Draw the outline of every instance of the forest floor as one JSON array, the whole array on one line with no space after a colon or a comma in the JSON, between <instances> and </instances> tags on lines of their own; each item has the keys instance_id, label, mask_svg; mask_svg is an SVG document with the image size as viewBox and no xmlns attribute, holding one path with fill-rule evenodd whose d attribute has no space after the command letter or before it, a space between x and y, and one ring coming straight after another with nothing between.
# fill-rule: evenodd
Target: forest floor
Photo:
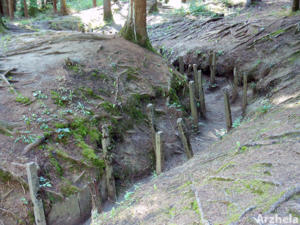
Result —
<instances>
[{"instance_id":1,"label":"forest floor","mask_svg":"<svg viewBox=\"0 0 300 225\"><path fill-rule=\"evenodd\" d=\"M114 169L119 192L138 179L149 175L153 170L153 155L151 145L151 134L147 123L146 104L151 103L155 104L158 129L163 131L166 163L165 173L148 179L126 193L118 207L96 218L93 224L200 224L201 216L215 224L255 224L251 217L266 212L289 189L299 184L300 109L299 48L299 15L288 15L289 1L264 1L248 9L240 10L239 0L230 7L210 8L209 16L181 15L182 8L171 1L169 5L160 5L160 13L149 16L149 36L154 47L160 51L164 58L113 35L103 35L117 32L126 17L123 5L116 5L115 24L106 25L101 22L99 8L90 9L71 16L42 21L17 22L15 30L1 39L1 73L8 71L7 77L12 86L2 83L0 89L0 126L5 128L0 136L1 149L0 156L0 178L6 185L0 185L0 223L13 224L18 220L29 224L32 219L28 192L26 188L26 176L23 164L33 160L41 166L40 174L46 181L42 186L45 193L46 213L49 213L55 198L65 198L84 189L91 176L96 177L101 166L101 124L112 122ZM192 146L196 156L187 162L176 129L176 118L184 116L189 127L191 123L188 113L181 110L188 108L187 91L181 90L177 93L182 105L166 104L166 96L172 76L168 66L178 66L178 56L184 56L185 67L195 62L204 73L207 110L207 120L201 119L198 132L190 131ZM252 88L256 86L257 92L254 96L249 90L249 105L245 118L241 118L241 90L232 108L235 129L226 134L223 97L224 89L231 90L233 67L237 67L240 75L247 74ZM278 213L282 215L292 214L300 219L300 207L299 196L295 195L292 199L279 207ZM209 89L209 53L213 50L217 52L217 90ZM44 135L48 135L47 142L25 153L24 148ZM59 216L50 214L52 224L59 224ZM76 32L59 30L79 30L83 28L89 32L85 34ZM192 79L192 74L188 74L188 80Z\"/></svg>"}]
</instances>

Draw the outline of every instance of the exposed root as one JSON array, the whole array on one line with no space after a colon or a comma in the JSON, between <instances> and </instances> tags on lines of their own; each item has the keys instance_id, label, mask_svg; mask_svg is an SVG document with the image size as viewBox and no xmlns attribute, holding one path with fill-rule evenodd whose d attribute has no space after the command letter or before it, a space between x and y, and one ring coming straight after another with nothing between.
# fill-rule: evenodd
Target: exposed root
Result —
<instances>
[{"instance_id":1,"label":"exposed root","mask_svg":"<svg viewBox=\"0 0 300 225\"><path fill-rule=\"evenodd\" d=\"M241 215L238 220L238 221L232 223L229 225L235 225L239 224L239 222L246 214L250 212L256 208L256 206L252 206L248 208L247 208Z\"/></svg>"},{"instance_id":2,"label":"exposed root","mask_svg":"<svg viewBox=\"0 0 300 225\"><path fill-rule=\"evenodd\" d=\"M12 71L16 69L14 68L12 69L10 69L5 72L2 74L0 74L1 79L9 86L14 93L15 94L17 94L17 92L7 79L6 76L8 74Z\"/></svg>"},{"instance_id":3,"label":"exposed root","mask_svg":"<svg viewBox=\"0 0 300 225\"><path fill-rule=\"evenodd\" d=\"M193 192L194 192L198 207L198 209L200 214L201 224L208 225L212 225L212 223L208 220L206 220L204 214L201 202L199 197L199 193L196 189L194 185L194 181L192 181L192 183L191 187Z\"/></svg>"},{"instance_id":4,"label":"exposed root","mask_svg":"<svg viewBox=\"0 0 300 225\"><path fill-rule=\"evenodd\" d=\"M300 184L297 184L294 188L287 191L278 201L273 204L267 212L269 215L269 213L273 213L281 204L287 201L295 195L300 193Z\"/></svg>"},{"instance_id":5,"label":"exposed root","mask_svg":"<svg viewBox=\"0 0 300 225\"><path fill-rule=\"evenodd\" d=\"M43 136L34 142L26 146L23 151L23 155L25 155L31 151L33 149L43 143L44 143L47 138L53 134L51 133L47 135L45 135Z\"/></svg>"}]
</instances>

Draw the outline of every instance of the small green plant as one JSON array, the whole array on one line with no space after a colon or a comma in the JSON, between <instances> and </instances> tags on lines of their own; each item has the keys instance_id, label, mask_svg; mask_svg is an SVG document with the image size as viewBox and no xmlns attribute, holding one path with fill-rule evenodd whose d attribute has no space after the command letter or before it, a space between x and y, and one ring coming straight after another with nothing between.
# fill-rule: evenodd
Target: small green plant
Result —
<instances>
[{"instance_id":1,"label":"small green plant","mask_svg":"<svg viewBox=\"0 0 300 225\"><path fill-rule=\"evenodd\" d=\"M264 114L268 112L272 107L272 106L269 101L270 100L263 100L262 102L262 106L257 109L258 112L262 114Z\"/></svg>"},{"instance_id":2,"label":"small green plant","mask_svg":"<svg viewBox=\"0 0 300 225\"><path fill-rule=\"evenodd\" d=\"M235 129L236 128L240 126L241 125L242 117L239 117L235 119L232 125Z\"/></svg>"},{"instance_id":3,"label":"small green plant","mask_svg":"<svg viewBox=\"0 0 300 225\"><path fill-rule=\"evenodd\" d=\"M41 92L43 91L39 90L34 92L33 91L33 96L38 99L46 99L49 97L45 94Z\"/></svg>"},{"instance_id":4,"label":"small green plant","mask_svg":"<svg viewBox=\"0 0 300 225\"><path fill-rule=\"evenodd\" d=\"M69 132L71 132L69 128L59 128L55 130L56 132L57 134L58 132L58 137L59 139L63 139L65 137L69 134L71 133Z\"/></svg>"},{"instance_id":5,"label":"small green plant","mask_svg":"<svg viewBox=\"0 0 300 225\"><path fill-rule=\"evenodd\" d=\"M43 123L40 127L41 130L48 130L49 128L49 126L45 123Z\"/></svg>"},{"instance_id":6,"label":"small green plant","mask_svg":"<svg viewBox=\"0 0 300 225\"><path fill-rule=\"evenodd\" d=\"M24 96L20 94L18 94L16 98L16 102L23 103L21 104L27 105L31 103L31 102L30 98Z\"/></svg>"},{"instance_id":7,"label":"small green plant","mask_svg":"<svg viewBox=\"0 0 300 225\"><path fill-rule=\"evenodd\" d=\"M41 176L40 178L39 176L39 181L40 185L38 186L43 187L52 187L52 185L49 180Z\"/></svg>"},{"instance_id":8,"label":"small green plant","mask_svg":"<svg viewBox=\"0 0 300 225\"><path fill-rule=\"evenodd\" d=\"M134 193L135 192L127 191L125 195L124 196L125 201L129 200Z\"/></svg>"}]
</instances>

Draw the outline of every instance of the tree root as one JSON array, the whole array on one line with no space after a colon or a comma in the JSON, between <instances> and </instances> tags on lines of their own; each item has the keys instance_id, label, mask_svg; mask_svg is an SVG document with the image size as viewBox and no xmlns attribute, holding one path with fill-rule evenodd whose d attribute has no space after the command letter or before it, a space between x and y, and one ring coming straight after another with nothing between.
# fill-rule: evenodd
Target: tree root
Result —
<instances>
[{"instance_id":1,"label":"tree root","mask_svg":"<svg viewBox=\"0 0 300 225\"><path fill-rule=\"evenodd\" d=\"M286 192L278 201L273 204L267 212L269 215L269 213L273 213L281 204L287 201L293 197L295 195L300 193L300 184L297 184L294 188L287 191Z\"/></svg>"},{"instance_id":2,"label":"tree root","mask_svg":"<svg viewBox=\"0 0 300 225\"><path fill-rule=\"evenodd\" d=\"M2 74L0 74L1 79L9 86L14 93L15 94L17 94L17 91L15 89L10 83L7 79L6 76L8 74L12 71L16 69L14 68L12 69L10 69L5 72Z\"/></svg>"},{"instance_id":3,"label":"tree root","mask_svg":"<svg viewBox=\"0 0 300 225\"><path fill-rule=\"evenodd\" d=\"M256 206L252 206L248 208L247 208L241 215L237 221L230 224L231 225L235 225L239 224L239 222L246 214L250 212L256 208Z\"/></svg>"},{"instance_id":4,"label":"tree root","mask_svg":"<svg viewBox=\"0 0 300 225\"><path fill-rule=\"evenodd\" d=\"M25 147L22 154L25 155L28 153L34 148L45 142L45 140L49 138L53 133L52 131L50 134L46 135L44 135L40 138L34 142L30 144Z\"/></svg>"},{"instance_id":5,"label":"tree root","mask_svg":"<svg viewBox=\"0 0 300 225\"><path fill-rule=\"evenodd\" d=\"M192 183L191 187L193 192L194 192L198 207L198 208L200 215L201 224L208 225L212 225L209 220L206 220L204 214L201 202L199 197L199 193L196 189L194 185L194 181L192 181Z\"/></svg>"}]
</instances>

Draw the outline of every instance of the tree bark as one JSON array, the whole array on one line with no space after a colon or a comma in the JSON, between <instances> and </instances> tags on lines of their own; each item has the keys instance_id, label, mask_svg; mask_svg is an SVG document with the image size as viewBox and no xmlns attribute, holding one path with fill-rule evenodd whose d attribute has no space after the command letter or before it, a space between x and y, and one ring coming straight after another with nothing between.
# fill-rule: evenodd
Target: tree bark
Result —
<instances>
[{"instance_id":1,"label":"tree bark","mask_svg":"<svg viewBox=\"0 0 300 225\"><path fill-rule=\"evenodd\" d=\"M292 11L294 12L298 10L299 10L299 0L293 0L292 3Z\"/></svg>"},{"instance_id":2,"label":"tree bark","mask_svg":"<svg viewBox=\"0 0 300 225\"><path fill-rule=\"evenodd\" d=\"M3 33L5 30L5 26L2 19L2 15L0 13L0 33Z\"/></svg>"},{"instance_id":3,"label":"tree bark","mask_svg":"<svg viewBox=\"0 0 300 225\"><path fill-rule=\"evenodd\" d=\"M9 0L8 9L9 7L9 16L12 21L14 18L14 0Z\"/></svg>"},{"instance_id":4,"label":"tree bark","mask_svg":"<svg viewBox=\"0 0 300 225\"><path fill-rule=\"evenodd\" d=\"M60 11L62 15L68 15L68 10L66 4L66 0L60 0L61 6L61 7Z\"/></svg>"},{"instance_id":5,"label":"tree bark","mask_svg":"<svg viewBox=\"0 0 300 225\"><path fill-rule=\"evenodd\" d=\"M154 2L151 6L148 12L149 12L149 14L158 12L158 5L157 0L154 0Z\"/></svg>"},{"instance_id":6,"label":"tree bark","mask_svg":"<svg viewBox=\"0 0 300 225\"><path fill-rule=\"evenodd\" d=\"M120 33L124 38L128 40L136 43L142 46L147 48L152 49L152 47L148 37L146 25L146 0L130 0L130 4L129 7L127 20L125 24Z\"/></svg>"},{"instance_id":7,"label":"tree bark","mask_svg":"<svg viewBox=\"0 0 300 225\"><path fill-rule=\"evenodd\" d=\"M53 0L53 10L54 14L57 14L57 0Z\"/></svg>"},{"instance_id":8,"label":"tree bark","mask_svg":"<svg viewBox=\"0 0 300 225\"><path fill-rule=\"evenodd\" d=\"M97 5L97 4L96 0L93 0L93 7L96 7Z\"/></svg>"},{"instance_id":9,"label":"tree bark","mask_svg":"<svg viewBox=\"0 0 300 225\"><path fill-rule=\"evenodd\" d=\"M104 21L109 22L111 22L113 19L111 8L111 0L104 0L103 2L104 18L103 17Z\"/></svg>"},{"instance_id":10,"label":"tree bark","mask_svg":"<svg viewBox=\"0 0 300 225\"><path fill-rule=\"evenodd\" d=\"M24 14L25 18L28 18L29 17L28 13L28 9L26 0L23 0Z\"/></svg>"}]
</instances>

